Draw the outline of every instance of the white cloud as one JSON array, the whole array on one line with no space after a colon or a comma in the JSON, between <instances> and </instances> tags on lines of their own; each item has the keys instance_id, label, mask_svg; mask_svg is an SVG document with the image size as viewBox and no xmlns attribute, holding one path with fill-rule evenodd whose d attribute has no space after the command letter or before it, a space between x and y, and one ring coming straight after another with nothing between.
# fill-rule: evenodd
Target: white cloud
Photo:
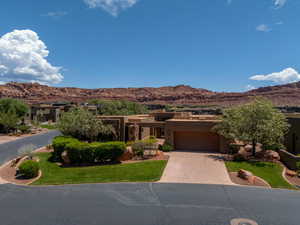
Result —
<instances>
[{"instance_id":1,"label":"white cloud","mask_svg":"<svg viewBox=\"0 0 300 225\"><path fill-rule=\"evenodd\" d=\"M280 8L284 6L286 4L287 0L274 0L274 4L276 8Z\"/></svg>"},{"instance_id":2,"label":"white cloud","mask_svg":"<svg viewBox=\"0 0 300 225\"><path fill-rule=\"evenodd\" d=\"M15 81L20 82L38 82L44 84L58 83L62 81L63 77L60 72L61 68L59 67L52 66L46 59L49 54L46 46L43 41L40 40L38 34L31 30L13 30L15 31L6 34L0 37L0 81L3 82Z\"/></svg>"},{"instance_id":3,"label":"white cloud","mask_svg":"<svg viewBox=\"0 0 300 225\"><path fill-rule=\"evenodd\" d=\"M249 91L257 88L252 85L248 84L249 85L246 85L245 89L248 91Z\"/></svg>"},{"instance_id":4,"label":"white cloud","mask_svg":"<svg viewBox=\"0 0 300 225\"><path fill-rule=\"evenodd\" d=\"M91 8L101 8L109 13L114 16L118 16L118 14L122 11L135 5L138 1L139 0L84 0L85 3Z\"/></svg>"},{"instance_id":5,"label":"white cloud","mask_svg":"<svg viewBox=\"0 0 300 225\"><path fill-rule=\"evenodd\" d=\"M265 75L257 75L250 77L251 80L264 81L271 81L273 82L282 84L287 83L296 82L300 80L300 74L295 69L291 68L288 68L281 71L282 72L277 72Z\"/></svg>"},{"instance_id":6,"label":"white cloud","mask_svg":"<svg viewBox=\"0 0 300 225\"><path fill-rule=\"evenodd\" d=\"M271 31L271 29L268 25L264 24L260 24L262 25L258 25L256 28L257 31L263 32L267 32Z\"/></svg>"},{"instance_id":7,"label":"white cloud","mask_svg":"<svg viewBox=\"0 0 300 225\"><path fill-rule=\"evenodd\" d=\"M55 18L59 18L67 15L69 13L65 11L58 11L56 12L49 12L45 14L42 14L42 16Z\"/></svg>"}]
</instances>

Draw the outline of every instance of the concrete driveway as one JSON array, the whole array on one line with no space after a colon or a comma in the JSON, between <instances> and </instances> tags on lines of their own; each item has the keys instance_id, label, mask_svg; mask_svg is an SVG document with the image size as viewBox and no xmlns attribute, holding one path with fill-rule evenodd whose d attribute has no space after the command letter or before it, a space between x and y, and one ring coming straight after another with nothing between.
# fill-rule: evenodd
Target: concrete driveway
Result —
<instances>
[{"instance_id":1,"label":"concrete driveway","mask_svg":"<svg viewBox=\"0 0 300 225\"><path fill-rule=\"evenodd\" d=\"M233 185L227 172L226 166L222 159L221 160L222 155L217 153L190 152L170 152L170 158L162 177L160 182L175 183L193 183L214 184L218 184Z\"/></svg>"}]
</instances>

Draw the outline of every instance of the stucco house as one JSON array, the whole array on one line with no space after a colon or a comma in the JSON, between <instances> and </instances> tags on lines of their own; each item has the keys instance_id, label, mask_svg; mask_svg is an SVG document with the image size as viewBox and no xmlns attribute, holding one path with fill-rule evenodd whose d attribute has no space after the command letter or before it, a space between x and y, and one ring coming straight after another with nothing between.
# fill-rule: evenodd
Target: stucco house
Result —
<instances>
[{"instance_id":1,"label":"stucco house","mask_svg":"<svg viewBox=\"0 0 300 225\"><path fill-rule=\"evenodd\" d=\"M146 115L122 116L98 116L104 123L113 125L118 134L118 139L121 141L133 141L143 139L152 136L165 139L166 143L171 144L177 150L200 151L214 151L227 152L228 148L227 142L224 138L213 131L212 128L220 121L217 116L209 115L192 115L191 113L183 112L159 112Z\"/></svg>"}]
</instances>

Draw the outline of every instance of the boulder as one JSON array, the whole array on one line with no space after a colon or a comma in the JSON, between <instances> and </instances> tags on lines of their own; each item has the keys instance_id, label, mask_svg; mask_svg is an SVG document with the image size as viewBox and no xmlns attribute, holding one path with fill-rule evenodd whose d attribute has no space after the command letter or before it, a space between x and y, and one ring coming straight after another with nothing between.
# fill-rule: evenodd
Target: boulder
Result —
<instances>
[{"instance_id":1,"label":"boulder","mask_svg":"<svg viewBox=\"0 0 300 225\"><path fill-rule=\"evenodd\" d=\"M245 146L244 147L245 151L250 152L252 152L252 145L248 144Z\"/></svg>"},{"instance_id":2,"label":"boulder","mask_svg":"<svg viewBox=\"0 0 300 225\"><path fill-rule=\"evenodd\" d=\"M280 156L278 152L271 150L267 150L266 152L265 150L264 157L266 160L275 161L280 161Z\"/></svg>"},{"instance_id":3,"label":"boulder","mask_svg":"<svg viewBox=\"0 0 300 225\"><path fill-rule=\"evenodd\" d=\"M239 177L245 180L250 180L253 175L251 172L241 169L238 171L238 177Z\"/></svg>"},{"instance_id":4,"label":"boulder","mask_svg":"<svg viewBox=\"0 0 300 225\"><path fill-rule=\"evenodd\" d=\"M120 161L126 161L130 160L134 157L134 153L133 155L132 151L128 150L126 150L121 157L118 158L118 161L122 162Z\"/></svg>"},{"instance_id":5,"label":"boulder","mask_svg":"<svg viewBox=\"0 0 300 225\"><path fill-rule=\"evenodd\" d=\"M291 171L293 170L286 169L286 174L287 176L294 177L298 175L299 174L295 171Z\"/></svg>"},{"instance_id":6,"label":"boulder","mask_svg":"<svg viewBox=\"0 0 300 225\"><path fill-rule=\"evenodd\" d=\"M61 156L64 164L67 165L71 164L71 162L66 151L64 151Z\"/></svg>"}]
</instances>

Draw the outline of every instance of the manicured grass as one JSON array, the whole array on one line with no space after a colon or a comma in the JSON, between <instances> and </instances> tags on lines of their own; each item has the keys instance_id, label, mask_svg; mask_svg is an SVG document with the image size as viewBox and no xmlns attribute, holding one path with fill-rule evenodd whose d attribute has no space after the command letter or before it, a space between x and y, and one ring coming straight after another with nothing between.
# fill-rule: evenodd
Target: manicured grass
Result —
<instances>
[{"instance_id":1,"label":"manicured grass","mask_svg":"<svg viewBox=\"0 0 300 225\"><path fill-rule=\"evenodd\" d=\"M285 180L282 176L282 172L283 168L279 164L270 162L226 162L227 169L231 172L236 172L242 169L252 172L254 175L260 177L266 181L274 188L279 188L296 189L295 187L291 185L287 182Z\"/></svg>"},{"instance_id":2,"label":"manicured grass","mask_svg":"<svg viewBox=\"0 0 300 225\"><path fill-rule=\"evenodd\" d=\"M57 125L53 124L44 124L40 125L41 128L50 129L48 130L53 130L57 129Z\"/></svg>"},{"instance_id":3,"label":"manicured grass","mask_svg":"<svg viewBox=\"0 0 300 225\"><path fill-rule=\"evenodd\" d=\"M63 168L54 163L47 160L50 158L50 153L39 153L38 156L40 159L40 165L42 172L42 176L40 179L33 183L33 185L52 185L69 184L92 183L119 182L150 182L159 180L168 161L161 160L141 162L125 164L107 165L101 166L79 167L75 167Z\"/></svg>"}]
</instances>

